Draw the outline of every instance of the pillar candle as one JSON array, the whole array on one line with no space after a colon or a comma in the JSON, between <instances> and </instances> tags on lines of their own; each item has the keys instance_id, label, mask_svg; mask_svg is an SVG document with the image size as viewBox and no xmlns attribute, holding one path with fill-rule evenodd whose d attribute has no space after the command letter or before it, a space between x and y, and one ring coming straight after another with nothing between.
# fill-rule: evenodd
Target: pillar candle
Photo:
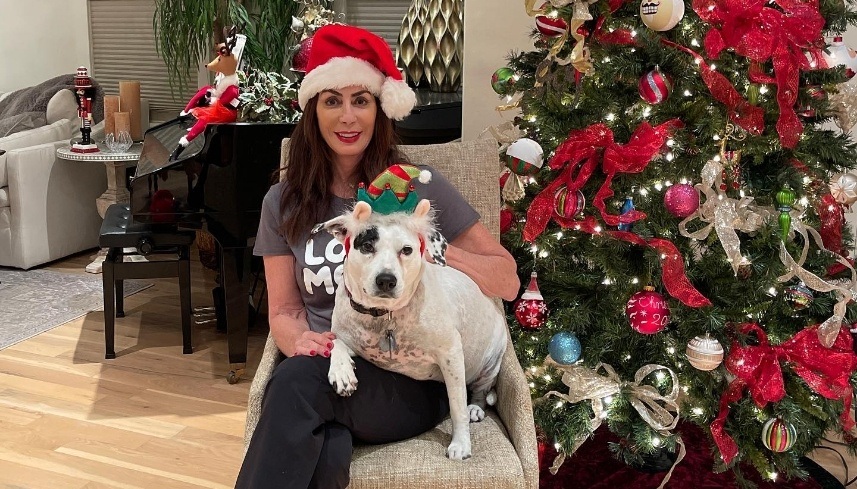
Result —
<instances>
[{"instance_id":1,"label":"pillar candle","mask_svg":"<svg viewBox=\"0 0 857 489\"><path fill-rule=\"evenodd\" d=\"M120 101L120 97L117 95L104 95L104 118L105 122L104 131L105 134L115 133L115 123L114 114L119 111Z\"/></svg>"},{"instance_id":2,"label":"pillar candle","mask_svg":"<svg viewBox=\"0 0 857 489\"><path fill-rule=\"evenodd\" d=\"M131 120L129 112L120 111L114 112L114 114L115 133L118 135L120 132L125 131L130 133L131 129Z\"/></svg>"},{"instance_id":3,"label":"pillar candle","mask_svg":"<svg viewBox=\"0 0 857 489\"><path fill-rule=\"evenodd\" d=\"M141 108L140 85L140 81L119 81L120 111L129 113L130 119L130 129L129 133L134 141L138 141L142 140L141 116Z\"/></svg>"}]
</instances>

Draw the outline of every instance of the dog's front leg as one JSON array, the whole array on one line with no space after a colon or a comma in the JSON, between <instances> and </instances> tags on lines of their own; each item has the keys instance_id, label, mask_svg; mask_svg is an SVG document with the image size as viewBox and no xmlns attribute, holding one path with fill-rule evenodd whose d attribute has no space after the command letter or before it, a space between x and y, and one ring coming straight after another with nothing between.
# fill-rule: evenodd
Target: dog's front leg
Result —
<instances>
[{"instance_id":1,"label":"dog's front leg","mask_svg":"<svg viewBox=\"0 0 857 489\"><path fill-rule=\"evenodd\" d=\"M333 340L334 347L331 349L330 366L328 376L329 381L339 395L344 396L349 396L356 391L358 381L357 380L354 371L354 363L352 359L354 352L343 340L337 338Z\"/></svg>"},{"instance_id":2,"label":"dog's front leg","mask_svg":"<svg viewBox=\"0 0 857 489\"><path fill-rule=\"evenodd\" d=\"M442 356L438 361L447 389L453 432L452 440L447 450L447 456L454 460L463 460L471 457L470 420L467 405L467 396L465 370L461 343L451 348L447 355Z\"/></svg>"}]
</instances>

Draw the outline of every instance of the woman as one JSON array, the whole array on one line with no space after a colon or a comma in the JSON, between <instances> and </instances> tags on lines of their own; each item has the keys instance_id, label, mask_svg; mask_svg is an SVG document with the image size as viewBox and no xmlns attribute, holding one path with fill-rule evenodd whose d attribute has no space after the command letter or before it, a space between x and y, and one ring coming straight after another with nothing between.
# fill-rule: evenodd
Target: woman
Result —
<instances>
[{"instance_id":1,"label":"woman","mask_svg":"<svg viewBox=\"0 0 857 489\"><path fill-rule=\"evenodd\" d=\"M271 335L286 358L278 365L267 388L260 417L235 487L248 488L335 488L348 486L353 441L384 443L410 438L435 427L449 412L444 384L431 381L419 381L381 369L359 358L354 358L360 386L351 397L337 396L327 379L333 337L330 328L335 286L340 282L344 248L327 233L309 234L314 225L339 215L353 204L357 182L367 182L391 164L406 161L396 148L391 119L403 119L415 105L415 96L402 80L385 41L363 29L341 25L327 25L316 32L306 74L298 95L304 114L292 135L285 181L273 186L266 196L254 253L264 257L268 294ZM416 184L420 197L430 199L438 212L437 226L450 243L446 253L447 263L470 276L487 295L513 300L520 287L513 258L478 221L478 215L436 170L431 184Z\"/></svg>"}]
</instances>

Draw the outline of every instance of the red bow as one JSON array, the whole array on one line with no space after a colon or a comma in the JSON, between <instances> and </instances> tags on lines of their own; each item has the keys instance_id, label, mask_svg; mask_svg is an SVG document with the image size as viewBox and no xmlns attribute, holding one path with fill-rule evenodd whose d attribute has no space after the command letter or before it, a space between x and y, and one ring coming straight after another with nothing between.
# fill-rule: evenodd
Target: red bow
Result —
<instances>
[{"instance_id":1,"label":"red bow","mask_svg":"<svg viewBox=\"0 0 857 489\"><path fill-rule=\"evenodd\" d=\"M849 377L857 368L857 357L852 350L852 339L847 329L843 328L831 348L825 348L818 339L817 325L805 328L789 340L779 345L771 346L764 331L756 324L743 324L740 329L741 333L755 332L759 341L759 346L741 346L734 342L725 363L727 370L736 377L722 395L718 417L711 423L712 435L727 465L737 455L738 447L734 440L724 432L724 426L730 409L729 405L742 397L744 388L749 388L751 397L759 408L765 407L767 403L780 401L786 395L780 361L788 362L793 371L803 378L813 391L829 399L842 399L844 406L840 419L845 430L850 430L855 423L850 414L852 393Z\"/></svg>"},{"instance_id":2,"label":"red bow","mask_svg":"<svg viewBox=\"0 0 857 489\"><path fill-rule=\"evenodd\" d=\"M776 83L778 89L777 98L780 109L780 115L776 126L782 146L792 149L797 143L803 127L793 108L797 100L800 68L810 69L810 62L803 52L812 49L824 42L820 32L825 22L819 11L817 1L805 3L801 0L693 0L693 8L702 20L714 26L708 32L704 41L706 52L715 60L723 49L732 48L738 54L760 63L772 60L775 77L771 78L754 69L751 74L754 82Z\"/></svg>"},{"instance_id":3,"label":"red bow","mask_svg":"<svg viewBox=\"0 0 857 489\"><path fill-rule=\"evenodd\" d=\"M547 185L541 193L535 197L528 210L523 236L526 241L531 242L544 231L554 211L554 195L565 184L570 195L574 195L589 180L599 163L599 155L604 154L601 162L602 170L606 175L605 180L593 199L593 204L600 212L606 224L613 226L623 223L631 223L646 217L644 213L634 210L620 216L607 213L605 207L604 200L612 196L613 192L610 186L613 178L618 173L641 173L663 146L670 130L683 125L679 120L673 119L654 128L645 121L633 133L628 143L624 146L614 142L614 136L609 127L601 123L594 124L582 130L573 130L565 141L559 145L549 163L549 167L554 170L563 169L563 172Z\"/></svg>"}]
</instances>

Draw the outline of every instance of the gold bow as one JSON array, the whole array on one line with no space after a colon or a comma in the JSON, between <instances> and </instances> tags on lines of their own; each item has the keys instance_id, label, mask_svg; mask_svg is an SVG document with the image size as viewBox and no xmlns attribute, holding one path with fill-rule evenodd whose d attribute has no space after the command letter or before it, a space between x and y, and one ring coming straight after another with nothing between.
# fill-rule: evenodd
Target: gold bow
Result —
<instances>
[{"instance_id":1,"label":"gold bow","mask_svg":"<svg viewBox=\"0 0 857 489\"><path fill-rule=\"evenodd\" d=\"M664 436L670 436L669 430L676 428L679 417L679 406L677 401L679 390L679 382L675 373L667 367L654 364L645 365L636 371L633 382L623 382L610 364L599 363L591 370L581 365L560 365L548 355L544 364L562 371L562 383L569 388L568 395L552 390L540 399L545 400L552 396L573 403L589 400L594 414L590 422L591 432L595 431L601 424L605 416L602 404L602 398L626 392L630 402L647 424ZM666 371L671 377L671 391L664 396L655 387L641 382L650 374L661 370ZM565 451L559 451L550 469L554 475L567 457ZM569 455L574 453L586 439L588 435L578 435ZM679 439L680 449L679 456L673 466L677 465L684 457L684 446ZM664 487L672 472L672 468L660 487ZM606 375L599 374L600 369L604 371Z\"/></svg>"},{"instance_id":2,"label":"gold bow","mask_svg":"<svg viewBox=\"0 0 857 489\"><path fill-rule=\"evenodd\" d=\"M585 47L585 36L577 32L580 26L593 18L589 11L589 6L599 0L549 0L551 5L554 9L573 4L573 11L567 31L557 38L549 49L549 56L546 63L542 63L537 71L537 79L542 78L546 73L551 63L555 62L560 65L572 64L576 70L584 74L592 70L592 63L588 51ZM525 8L528 15L532 17L546 13L544 8L535 8L536 0L525 0ZM569 34L575 39L576 43L569 55L564 58L559 57L559 53L567 41Z\"/></svg>"}]
</instances>

